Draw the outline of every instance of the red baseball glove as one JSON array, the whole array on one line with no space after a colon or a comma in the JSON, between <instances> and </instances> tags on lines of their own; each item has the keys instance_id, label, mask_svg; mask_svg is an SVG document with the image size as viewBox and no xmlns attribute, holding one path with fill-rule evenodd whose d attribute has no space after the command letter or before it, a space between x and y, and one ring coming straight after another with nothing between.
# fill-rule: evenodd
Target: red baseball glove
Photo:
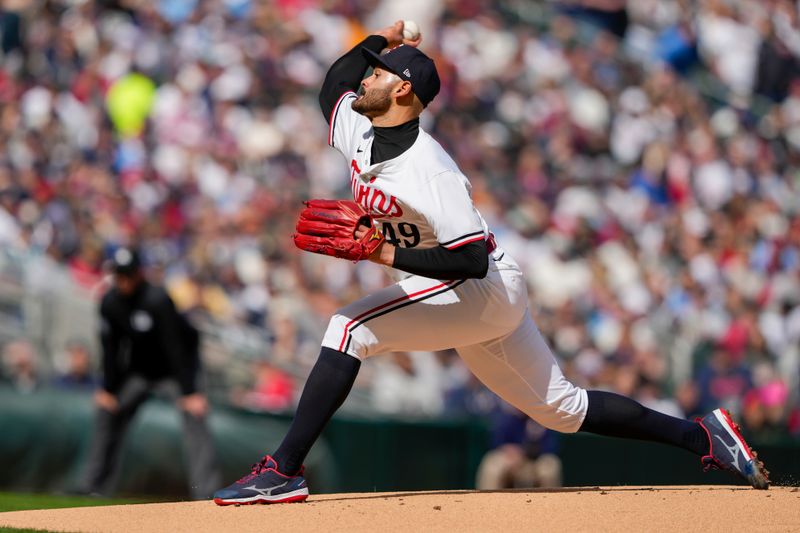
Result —
<instances>
[{"instance_id":1,"label":"red baseball glove","mask_svg":"<svg viewBox=\"0 0 800 533\"><path fill-rule=\"evenodd\" d=\"M344 200L311 200L304 202L306 206L301 212L296 227L297 232L293 237L296 246L303 250L355 261L367 259L384 240L380 231L375 227L369 214L357 202ZM356 239L355 233L361 224L372 229L360 239Z\"/></svg>"}]
</instances>

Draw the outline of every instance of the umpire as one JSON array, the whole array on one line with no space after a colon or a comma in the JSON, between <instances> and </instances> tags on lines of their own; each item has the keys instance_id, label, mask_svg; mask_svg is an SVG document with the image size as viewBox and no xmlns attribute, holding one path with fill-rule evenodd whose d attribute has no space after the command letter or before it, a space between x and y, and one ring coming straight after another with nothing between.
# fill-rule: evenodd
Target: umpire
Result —
<instances>
[{"instance_id":1,"label":"umpire","mask_svg":"<svg viewBox=\"0 0 800 533\"><path fill-rule=\"evenodd\" d=\"M100 338L102 346L102 382L94 397L98 408L95 432L84 481L84 489L91 493L109 494L125 433L137 410L153 392L176 398L182 415L191 493L195 499L207 498L219 483L220 477L217 469L212 441L207 425L208 403L205 395L198 390L200 369L199 346L199 333L176 308L165 290L148 282L143 275L139 256L134 249L118 248L112 257L114 286L103 296L100 306Z\"/></svg>"}]
</instances>

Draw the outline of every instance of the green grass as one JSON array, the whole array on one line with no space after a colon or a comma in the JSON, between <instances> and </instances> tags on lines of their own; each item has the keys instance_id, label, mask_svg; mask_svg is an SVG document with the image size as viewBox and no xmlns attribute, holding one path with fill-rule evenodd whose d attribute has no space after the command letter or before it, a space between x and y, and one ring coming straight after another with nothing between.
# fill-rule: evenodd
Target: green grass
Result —
<instances>
[{"instance_id":1,"label":"green grass","mask_svg":"<svg viewBox=\"0 0 800 533\"><path fill-rule=\"evenodd\" d=\"M52 533L52 531L45 529L18 529L14 527L6 527L0 526L0 533Z\"/></svg>"},{"instance_id":2,"label":"green grass","mask_svg":"<svg viewBox=\"0 0 800 533\"><path fill-rule=\"evenodd\" d=\"M136 499L102 498L97 497L27 493L16 493L0 492L0 512L24 510L93 506L116 505L138 503L146 503L150 500Z\"/></svg>"},{"instance_id":3,"label":"green grass","mask_svg":"<svg viewBox=\"0 0 800 533\"><path fill-rule=\"evenodd\" d=\"M149 500L135 499L101 498L78 496L25 493L14 493L0 492L0 512L27 510L60 508L114 505L138 503L145 503ZM0 533L48 533L48 530L11 528L0 526Z\"/></svg>"}]
</instances>

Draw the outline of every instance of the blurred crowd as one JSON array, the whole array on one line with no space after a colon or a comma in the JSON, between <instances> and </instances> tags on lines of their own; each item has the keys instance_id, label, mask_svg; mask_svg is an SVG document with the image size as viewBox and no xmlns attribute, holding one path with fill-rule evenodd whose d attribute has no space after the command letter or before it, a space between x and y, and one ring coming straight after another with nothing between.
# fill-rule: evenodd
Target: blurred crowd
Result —
<instances>
[{"instance_id":1,"label":"blurred crowd","mask_svg":"<svg viewBox=\"0 0 800 533\"><path fill-rule=\"evenodd\" d=\"M399 19L416 19L423 31L422 48L435 59L442 79L442 91L421 122L451 153L473 185L473 198L503 247L523 266L529 282L533 315L570 378L582 386L618 391L671 414L688 417L722 405L742 417L748 430L777 435L800 434L798 399L800 358L800 2L788 0L682 0L523 2L348 0L273 0L49 1L7 0L1 12L0 131L0 244L66 265L74 282L96 292L107 256L119 245L140 245L152 275L166 284L179 306L201 320L266 328L272 340L234 401L262 408L290 406L296 387L280 368L286 364L312 365L328 317L337 307L389 282L380 268L296 252L290 238L301 200L311 197L347 197L347 165L326 143L326 126L315 99L324 74L335 59L373 30ZM374 392L375 406L383 412L405 414L484 414L496 411L496 400L471 378L453 352L400 354L384 357L367 366L356 386ZM21 359L18 348L5 347L4 362Z\"/></svg>"}]
</instances>

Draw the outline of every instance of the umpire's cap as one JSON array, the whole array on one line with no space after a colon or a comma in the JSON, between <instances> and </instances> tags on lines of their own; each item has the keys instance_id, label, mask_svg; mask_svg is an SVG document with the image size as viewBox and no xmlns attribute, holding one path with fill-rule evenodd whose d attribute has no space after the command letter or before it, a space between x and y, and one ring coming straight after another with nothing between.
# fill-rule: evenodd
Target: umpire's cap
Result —
<instances>
[{"instance_id":1,"label":"umpire's cap","mask_svg":"<svg viewBox=\"0 0 800 533\"><path fill-rule=\"evenodd\" d=\"M134 274L140 270L141 264L139 255L137 251L131 248L125 247L120 247L114 251L111 261L112 269L115 274L122 275L130 275Z\"/></svg>"},{"instance_id":2,"label":"umpire's cap","mask_svg":"<svg viewBox=\"0 0 800 533\"><path fill-rule=\"evenodd\" d=\"M401 45L390 50L381 56L366 48L362 48L362 53L372 67L379 67L395 74L402 79L411 83L412 89L424 106L428 105L440 91L440 80L434 61L414 46Z\"/></svg>"}]
</instances>

